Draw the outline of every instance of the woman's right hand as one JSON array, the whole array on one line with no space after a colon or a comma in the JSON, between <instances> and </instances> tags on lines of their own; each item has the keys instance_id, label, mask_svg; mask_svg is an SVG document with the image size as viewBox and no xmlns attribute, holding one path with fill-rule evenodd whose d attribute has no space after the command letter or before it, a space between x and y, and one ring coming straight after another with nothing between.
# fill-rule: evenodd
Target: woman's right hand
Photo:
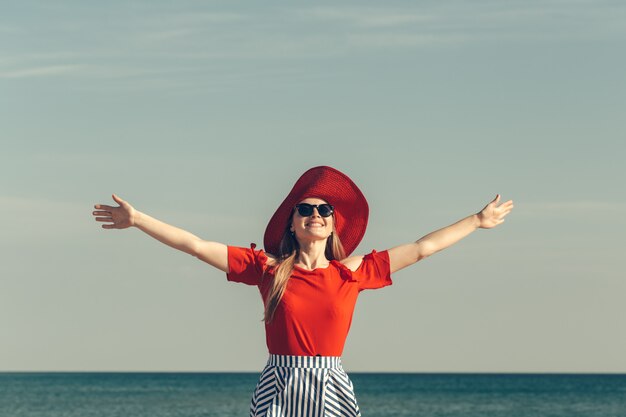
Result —
<instances>
[{"instance_id":1,"label":"woman's right hand","mask_svg":"<svg viewBox=\"0 0 626 417\"><path fill-rule=\"evenodd\" d=\"M124 229L135 225L135 221L137 212L131 205L114 194L111 196L115 202L119 204L119 207L115 207L101 204L97 204L93 207L97 210L92 213L95 217L95 220L99 222L105 222L109 224L102 224L102 228L107 229Z\"/></svg>"}]
</instances>

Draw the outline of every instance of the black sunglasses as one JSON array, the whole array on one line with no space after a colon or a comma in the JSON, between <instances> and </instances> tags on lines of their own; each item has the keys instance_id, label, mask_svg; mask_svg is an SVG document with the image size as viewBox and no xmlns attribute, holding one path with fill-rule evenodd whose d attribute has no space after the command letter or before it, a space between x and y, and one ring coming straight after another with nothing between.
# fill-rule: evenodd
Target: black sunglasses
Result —
<instances>
[{"instance_id":1,"label":"black sunglasses","mask_svg":"<svg viewBox=\"0 0 626 417\"><path fill-rule=\"evenodd\" d=\"M306 203L300 203L295 206L297 210L299 215L303 217L307 217L313 215L313 209L316 208L320 216L327 217L331 216L334 212L334 207L331 205L326 203L317 205L313 205Z\"/></svg>"}]
</instances>

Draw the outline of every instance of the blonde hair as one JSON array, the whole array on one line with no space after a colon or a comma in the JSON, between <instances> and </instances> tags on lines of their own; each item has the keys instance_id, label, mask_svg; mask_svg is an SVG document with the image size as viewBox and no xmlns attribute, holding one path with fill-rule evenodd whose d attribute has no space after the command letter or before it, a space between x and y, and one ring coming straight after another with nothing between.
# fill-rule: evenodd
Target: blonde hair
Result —
<instances>
[{"instance_id":1,"label":"blonde hair","mask_svg":"<svg viewBox=\"0 0 626 417\"><path fill-rule=\"evenodd\" d=\"M290 227L293 216L292 212L284 232L278 249L278 253L274 254L274 258L268 258L268 265L273 267L274 277L271 287L265 299L265 305L264 320L267 324L272 321L276 309L284 293L288 280L292 273L294 268L295 262L299 254L300 248L297 240L294 234L290 231ZM333 217L333 231L326 241L325 255L328 260L340 260L345 258L345 252L335 228L334 215Z\"/></svg>"}]
</instances>

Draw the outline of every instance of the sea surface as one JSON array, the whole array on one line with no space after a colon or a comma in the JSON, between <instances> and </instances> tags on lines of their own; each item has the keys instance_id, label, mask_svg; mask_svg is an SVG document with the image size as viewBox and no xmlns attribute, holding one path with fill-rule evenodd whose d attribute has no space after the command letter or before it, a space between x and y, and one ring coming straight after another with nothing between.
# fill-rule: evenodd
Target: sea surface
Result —
<instances>
[{"instance_id":1,"label":"sea surface","mask_svg":"<svg viewBox=\"0 0 626 417\"><path fill-rule=\"evenodd\" d=\"M350 373L363 417L401 416L442 417L626 417L626 375L606 374L601 375L579 374L436 374ZM250 397L258 378L258 373L0 373L0 417L222 417L247 416Z\"/></svg>"}]
</instances>

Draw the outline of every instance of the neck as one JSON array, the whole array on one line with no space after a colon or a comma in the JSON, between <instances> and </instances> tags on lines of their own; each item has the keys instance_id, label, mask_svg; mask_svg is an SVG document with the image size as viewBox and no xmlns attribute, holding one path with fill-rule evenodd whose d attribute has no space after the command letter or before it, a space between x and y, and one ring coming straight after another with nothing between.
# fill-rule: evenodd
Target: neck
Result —
<instances>
[{"instance_id":1,"label":"neck","mask_svg":"<svg viewBox=\"0 0 626 417\"><path fill-rule=\"evenodd\" d=\"M300 250L298 258L296 260L296 265L311 270L317 268L328 266L329 262L325 255L326 240L316 240L318 241L300 242Z\"/></svg>"}]
</instances>

